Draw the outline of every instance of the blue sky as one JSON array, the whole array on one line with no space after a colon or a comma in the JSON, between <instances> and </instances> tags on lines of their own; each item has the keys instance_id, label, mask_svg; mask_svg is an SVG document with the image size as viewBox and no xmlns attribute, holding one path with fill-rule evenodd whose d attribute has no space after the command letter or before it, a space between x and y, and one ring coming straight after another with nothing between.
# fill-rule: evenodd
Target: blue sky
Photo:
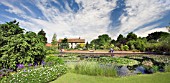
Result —
<instances>
[{"instance_id":1,"label":"blue sky","mask_svg":"<svg viewBox=\"0 0 170 83\"><path fill-rule=\"evenodd\" d=\"M48 42L51 42L52 36L55 32L57 35L57 39L66 37L69 38L74 38L79 37L84 38L89 41L95 38L99 35L104 34L108 34L115 39L119 34L123 34L125 37L129 32L133 32L142 37L147 36L149 33L157 31L167 31L165 26L168 26L170 22L170 0L115 0L0 0L0 23L4 23L15 19L20 22L20 26L28 31L32 31L37 32L43 29L47 34Z\"/></svg>"}]
</instances>

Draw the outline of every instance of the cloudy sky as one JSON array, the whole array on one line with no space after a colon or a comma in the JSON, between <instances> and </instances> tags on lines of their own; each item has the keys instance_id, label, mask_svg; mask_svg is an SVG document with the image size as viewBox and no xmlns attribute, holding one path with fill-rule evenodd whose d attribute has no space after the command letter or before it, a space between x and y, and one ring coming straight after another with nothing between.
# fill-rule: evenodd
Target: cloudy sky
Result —
<instances>
[{"instance_id":1,"label":"cloudy sky","mask_svg":"<svg viewBox=\"0 0 170 83\"><path fill-rule=\"evenodd\" d=\"M97 38L98 35L105 34L109 34L112 38L116 38L120 34L126 35L130 32L133 32L142 37L147 36L147 34L152 32L159 31L167 31L165 27L165 26L169 25L170 21L170 0L0 0L0 23L3 23L11 21L15 19L20 22L20 26L28 31L32 31L37 32L41 30L42 28L47 34L48 42L51 42L52 36L55 32L57 35L57 39L66 37L69 38L74 38L79 37L84 38L88 41L93 40L91 39Z\"/></svg>"}]
</instances>

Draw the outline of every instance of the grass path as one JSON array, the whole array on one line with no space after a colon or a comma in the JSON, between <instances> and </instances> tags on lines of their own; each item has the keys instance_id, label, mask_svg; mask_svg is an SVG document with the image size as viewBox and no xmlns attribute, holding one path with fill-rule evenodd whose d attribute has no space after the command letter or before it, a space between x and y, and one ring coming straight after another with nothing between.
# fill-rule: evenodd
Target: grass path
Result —
<instances>
[{"instance_id":1,"label":"grass path","mask_svg":"<svg viewBox=\"0 0 170 83\"><path fill-rule=\"evenodd\" d=\"M159 73L147 75L140 75L125 77L117 78L107 77L95 76L91 76L78 74L72 73L68 73L62 76L56 80L50 83L170 83L170 72L168 73Z\"/></svg>"}]
</instances>

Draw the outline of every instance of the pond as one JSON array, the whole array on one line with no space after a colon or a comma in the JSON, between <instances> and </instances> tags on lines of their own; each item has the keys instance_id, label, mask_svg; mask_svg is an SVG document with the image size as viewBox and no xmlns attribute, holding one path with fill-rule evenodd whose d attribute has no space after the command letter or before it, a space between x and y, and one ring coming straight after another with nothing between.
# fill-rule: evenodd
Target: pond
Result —
<instances>
[{"instance_id":1,"label":"pond","mask_svg":"<svg viewBox=\"0 0 170 83\"><path fill-rule=\"evenodd\" d=\"M170 60L170 58L169 56L159 55L145 55L139 54L133 55L113 56L97 55L98 56L90 55L85 55L71 54L67 54L63 56L60 56L60 58L64 59L67 65L72 65L72 67L78 63L85 61L88 62L96 62L100 64L108 64L115 65L117 70L118 75L123 76L137 74L149 74L157 72L164 72L165 70L165 66L169 64Z\"/></svg>"}]
</instances>

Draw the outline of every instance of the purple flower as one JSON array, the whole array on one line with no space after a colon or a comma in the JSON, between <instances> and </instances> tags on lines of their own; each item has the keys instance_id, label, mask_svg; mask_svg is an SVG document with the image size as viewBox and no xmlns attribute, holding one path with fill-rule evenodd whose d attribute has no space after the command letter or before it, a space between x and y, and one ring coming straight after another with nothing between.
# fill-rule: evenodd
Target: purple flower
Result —
<instances>
[{"instance_id":1,"label":"purple flower","mask_svg":"<svg viewBox=\"0 0 170 83\"><path fill-rule=\"evenodd\" d=\"M41 63L44 67L45 63L43 60Z\"/></svg>"},{"instance_id":2,"label":"purple flower","mask_svg":"<svg viewBox=\"0 0 170 83\"><path fill-rule=\"evenodd\" d=\"M34 65L31 63L27 65L30 67Z\"/></svg>"},{"instance_id":3,"label":"purple flower","mask_svg":"<svg viewBox=\"0 0 170 83\"><path fill-rule=\"evenodd\" d=\"M0 78L3 77L3 74L0 74Z\"/></svg>"},{"instance_id":4,"label":"purple flower","mask_svg":"<svg viewBox=\"0 0 170 83\"><path fill-rule=\"evenodd\" d=\"M18 69L23 69L24 67L24 65L23 64L19 64L17 65Z\"/></svg>"}]
</instances>

